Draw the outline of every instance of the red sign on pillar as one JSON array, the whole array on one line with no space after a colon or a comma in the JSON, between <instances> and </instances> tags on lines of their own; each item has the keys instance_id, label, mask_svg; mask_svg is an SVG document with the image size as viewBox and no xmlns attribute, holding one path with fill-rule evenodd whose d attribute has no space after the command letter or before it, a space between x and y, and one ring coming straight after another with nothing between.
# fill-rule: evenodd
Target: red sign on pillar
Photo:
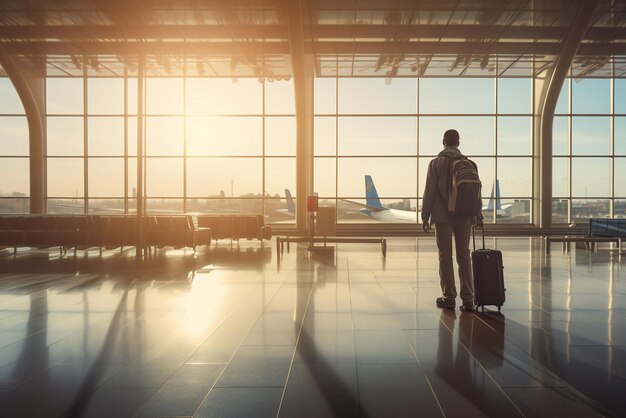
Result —
<instances>
[{"instance_id":1,"label":"red sign on pillar","mask_svg":"<svg viewBox=\"0 0 626 418\"><path fill-rule=\"evenodd\" d=\"M319 207L318 202L318 198L317 194L312 196L308 196L307 199L307 211L310 212L317 212Z\"/></svg>"}]
</instances>

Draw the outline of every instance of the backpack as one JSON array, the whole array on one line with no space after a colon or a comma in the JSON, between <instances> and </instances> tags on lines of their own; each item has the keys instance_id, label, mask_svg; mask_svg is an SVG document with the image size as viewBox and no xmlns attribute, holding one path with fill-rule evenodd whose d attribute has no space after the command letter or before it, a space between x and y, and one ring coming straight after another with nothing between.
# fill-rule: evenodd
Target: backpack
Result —
<instances>
[{"instance_id":1,"label":"backpack","mask_svg":"<svg viewBox=\"0 0 626 418\"><path fill-rule=\"evenodd\" d=\"M446 204L447 209L449 213L462 216L478 216L482 210L481 187L481 182L478 173L477 165L472 161L464 156L457 158L445 157L451 160L450 166L448 195Z\"/></svg>"}]
</instances>

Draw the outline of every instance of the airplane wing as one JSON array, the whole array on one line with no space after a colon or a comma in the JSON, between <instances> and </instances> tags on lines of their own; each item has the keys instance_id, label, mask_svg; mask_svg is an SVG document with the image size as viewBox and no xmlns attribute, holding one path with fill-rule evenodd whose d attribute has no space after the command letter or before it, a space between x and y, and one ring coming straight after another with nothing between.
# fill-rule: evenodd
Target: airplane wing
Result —
<instances>
[{"instance_id":1,"label":"airplane wing","mask_svg":"<svg viewBox=\"0 0 626 418\"><path fill-rule=\"evenodd\" d=\"M339 200L356 205L367 209L372 212L378 212L386 210L388 210L387 208L383 207L374 206L358 202L345 199L339 199Z\"/></svg>"}]
</instances>

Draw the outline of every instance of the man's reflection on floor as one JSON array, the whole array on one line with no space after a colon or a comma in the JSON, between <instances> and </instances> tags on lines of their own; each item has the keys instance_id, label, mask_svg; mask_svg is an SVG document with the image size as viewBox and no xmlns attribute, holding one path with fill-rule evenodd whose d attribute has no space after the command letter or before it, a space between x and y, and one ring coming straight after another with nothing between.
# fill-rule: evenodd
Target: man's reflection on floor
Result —
<instances>
[{"instance_id":1,"label":"man's reflection on floor","mask_svg":"<svg viewBox=\"0 0 626 418\"><path fill-rule=\"evenodd\" d=\"M455 402L457 408L473 407L487 416L501 416L504 411L503 405L498 402L498 394L493 392L499 389L474 357L468 351L466 347L481 349L476 346L481 344L480 339L474 335L476 318L474 314L465 312L458 313L454 310L444 309L440 315L441 322L446 325L452 336L445 330L439 331L439 340L435 370L436 375L446 383L448 387L455 392L449 395L457 399L456 403L452 398L445 401L449 404ZM493 345L493 340L488 347L482 347L487 349L499 351L502 357L502 345ZM458 326L458 339L454 336ZM466 411L470 416L472 411Z\"/></svg>"}]
</instances>

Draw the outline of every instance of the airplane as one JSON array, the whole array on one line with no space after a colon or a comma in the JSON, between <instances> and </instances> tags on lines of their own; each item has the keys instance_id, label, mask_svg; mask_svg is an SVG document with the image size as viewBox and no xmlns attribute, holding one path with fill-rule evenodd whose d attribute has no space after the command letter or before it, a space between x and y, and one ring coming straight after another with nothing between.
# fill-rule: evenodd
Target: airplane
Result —
<instances>
[{"instance_id":1,"label":"airplane","mask_svg":"<svg viewBox=\"0 0 626 418\"><path fill-rule=\"evenodd\" d=\"M396 223L417 223L417 212L398 209L387 208L381 204L377 191L371 176L369 175L365 175L365 180L366 204L351 201L347 201L363 207L359 212L379 222Z\"/></svg>"},{"instance_id":2,"label":"airplane","mask_svg":"<svg viewBox=\"0 0 626 418\"><path fill-rule=\"evenodd\" d=\"M417 212L413 211L388 208L381 204L377 191L372 178L370 175L365 175L365 180L366 202L365 204L348 200L344 201L363 207L359 212L380 222L395 223L417 223ZM496 179L496 209L497 217L507 217L511 215L506 211L512 204L501 205L500 194L499 181ZM494 189L492 188L490 199L488 204L481 209L484 211L493 211L494 205Z\"/></svg>"},{"instance_id":3,"label":"airplane","mask_svg":"<svg viewBox=\"0 0 626 418\"><path fill-rule=\"evenodd\" d=\"M496 218L505 218L510 216L510 214L507 210L512 206L512 203L507 204L503 205L501 204L499 179L496 179L495 189L496 195L495 203L496 207ZM493 214L494 204L494 190L492 186L492 188L489 201L487 205L482 208L483 211L487 211Z\"/></svg>"},{"instance_id":4,"label":"airplane","mask_svg":"<svg viewBox=\"0 0 626 418\"><path fill-rule=\"evenodd\" d=\"M290 189L285 189L285 193L287 204L287 212L295 215L296 209L295 201L294 200L289 190Z\"/></svg>"}]
</instances>

